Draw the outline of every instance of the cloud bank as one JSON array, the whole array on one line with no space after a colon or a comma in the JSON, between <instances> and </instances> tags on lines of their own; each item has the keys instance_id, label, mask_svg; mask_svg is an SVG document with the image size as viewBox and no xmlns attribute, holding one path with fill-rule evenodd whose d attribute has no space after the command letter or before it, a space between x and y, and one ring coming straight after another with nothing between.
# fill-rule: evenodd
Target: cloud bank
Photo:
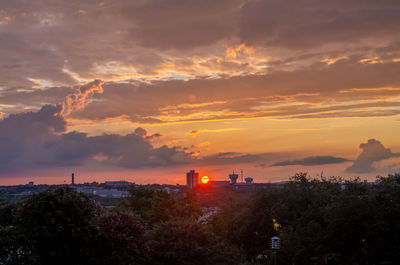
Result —
<instances>
[{"instance_id":1,"label":"cloud bank","mask_svg":"<svg viewBox=\"0 0 400 265\"><path fill-rule=\"evenodd\" d=\"M66 106L63 102L53 105L44 105L39 111L12 114L0 121L0 174L21 170L44 168L87 165L88 163L99 164L128 168L154 167L175 165L185 163L191 160L190 153L185 152L177 147L162 146L157 148L152 145L151 140L161 136L160 134L148 135L146 130L139 128L127 135L105 134L98 136L91 136L75 131L66 133L67 125L65 117L74 111L81 110L91 102L91 97L96 92L102 92L102 81L96 80L78 88L76 93L68 95L66 99Z\"/></svg>"},{"instance_id":2,"label":"cloud bank","mask_svg":"<svg viewBox=\"0 0 400 265\"><path fill-rule=\"evenodd\" d=\"M246 0L143 0L137 1L115 0L96 1L4 0L0 2L0 131L1 155L0 168L7 169L22 167L39 167L43 165L70 165L90 163L107 164L123 167L156 166L193 161L191 154L178 147L155 147L151 141L164 133L149 135L142 128L123 135L117 133L93 136L79 132L68 132L67 125L93 124L100 131L101 124L112 119L129 123L129 128L186 123L214 121L267 119L285 122L318 119L328 121L350 118L388 118L400 115L400 8L399 0L382 0L378 6L375 0L334 1ZM269 160L269 155L223 152L202 157L210 163L268 162L278 160L277 164L298 164L341 163L340 157L310 157L293 160L274 156L275 160ZM376 163L397 155L367 143L360 156L347 171L351 173L376 170ZM197 127L189 137L203 137L202 132L212 133L213 127L206 130ZM137 156L142 151L145 158ZM124 146L133 146L134 151ZM120 152L112 147L119 146Z\"/></svg>"},{"instance_id":3,"label":"cloud bank","mask_svg":"<svg viewBox=\"0 0 400 265\"><path fill-rule=\"evenodd\" d=\"M310 156L312 157L308 157L298 160L288 160L274 163L272 166L281 166L298 165L311 166L318 165L335 164L342 163L350 161L350 160L343 158L331 156Z\"/></svg>"},{"instance_id":4,"label":"cloud bank","mask_svg":"<svg viewBox=\"0 0 400 265\"><path fill-rule=\"evenodd\" d=\"M80 109L89 102L84 99L93 92L103 94L101 100L94 94L94 101L85 112L74 112L74 118L97 120L126 116L133 122L150 123L187 122L201 120L267 117L281 119L296 119L393 116L399 114L400 70L400 38L397 33L400 29L400 6L397 0L385 0L378 6L374 0L321 2L317 0L296 3L292 1L252 0L206 0L198 1L172 0L167 3L159 0L129 1L58 1L40 0L28 3L21 0L5 0L0 2L0 69L0 110L5 116L22 111L36 111L44 104L55 104L68 95L65 113ZM104 85L92 83L92 90L71 93L71 86L95 79L104 80Z\"/></svg>"},{"instance_id":5,"label":"cloud bank","mask_svg":"<svg viewBox=\"0 0 400 265\"><path fill-rule=\"evenodd\" d=\"M368 173L377 171L374 164L380 161L396 157L400 157L400 153L393 153L389 148L385 148L381 142L377 140L373 139L369 139L366 143L361 143L359 147L363 150L352 165L345 170L349 173Z\"/></svg>"},{"instance_id":6,"label":"cloud bank","mask_svg":"<svg viewBox=\"0 0 400 265\"><path fill-rule=\"evenodd\" d=\"M66 123L62 115L62 105L45 105L37 112L33 112L11 115L0 122L0 174L25 169L44 168L86 165L90 163L121 167L128 168L134 168L168 166L190 162L190 155L176 147L163 146L155 148L152 144L150 139L157 136L147 134L146 130L139 128L127 135L105 134L98 136L89 136L85 133L75 132L65 133Z\"/></svg>"}]
</instances>

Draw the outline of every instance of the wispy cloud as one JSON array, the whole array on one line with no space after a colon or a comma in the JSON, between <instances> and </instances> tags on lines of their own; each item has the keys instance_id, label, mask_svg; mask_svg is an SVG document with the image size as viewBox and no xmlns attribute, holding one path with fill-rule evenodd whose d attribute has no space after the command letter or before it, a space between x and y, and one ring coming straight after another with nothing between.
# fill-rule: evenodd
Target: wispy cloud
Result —
<instances>
[{"instance_id":1,"label":"wispy cloud","mask_svg":"<svg viewBox=\"0 0 400 265\"><path fill-rule=\"evenodd\" d=\"M63 115L68 116L73 111L83 110L86 106L92 102L92 98L95 93L103 94L103 90L102 86L104 82L100 80L96 80L94 81L86 84L79 87L77 91L77 92L67 95L66 99L66 103L63 110Z\"/></svg>"},{"instance_id":2,"label":"wispy cloud","mask_svg":"<svg viewBox=\"0 0 400 265\"><path fill-rule=\"evenodd\" d=\"M330 156L310 156L312 157L308 157L297 160L288 160L274 163L272 166L285 166L298 165L311 166L318 165L335 164L347 162L352 161L347 159L338 157Z\"/></svg>"},{"instance_id":3,"label":"wispy cloud","mask_svg":"<svg viewBox=\"0 0 400 265\"><path fill-rule=\"evenodd\" d=\"M224 128L220 129L208 129L192 130L187 133L187 135L197 135L203 133L216 133L221 132L234 131L243 130L243 128Z\"/></svg>"}]
</instances>

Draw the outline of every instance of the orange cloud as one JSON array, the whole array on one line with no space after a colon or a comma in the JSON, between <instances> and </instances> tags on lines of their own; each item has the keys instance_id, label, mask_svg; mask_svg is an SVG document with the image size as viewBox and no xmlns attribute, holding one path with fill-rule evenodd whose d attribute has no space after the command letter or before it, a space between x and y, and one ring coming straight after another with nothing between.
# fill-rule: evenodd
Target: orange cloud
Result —
<instances>
[{"instance_id":1,"label":"orange cloud","mask_svg":"<svg viewBox=\"0 0 400 265\"><path fill-rule=\"evenodd\" d=\"M79 110L83 110L88 104L92 102L91 98L96 92L102 94L103 90L102 86L104 82L100 80L96 80L92 82L91 82L79 87L77 92L72 94L69 94L66 98L66 105L64 105L64 108L62 113L64 116L68 116L71 112Z\"/></svg>"},{"instance_id":2,"label":"orange cloud","mask_svg":"<svg viewBox=\"0 0 400 265\"><path fill-rule=\"evenodd\" d=\"M242 43L232 47L228 47L226 51L226 57L230 59L234 59L241 55L249 55L253 54L254 51L252 47L248 47L245 43Z\"/></svg>"},{"instance_id":3,"label":"orange cloud","mask_svg":"<svg viewBox=\"0 0 400 265\"><path fill-rule=\"evenodd\" d=\"M10 16L8 16L5 12L1 11L0 12L0 25L5 25L11 22L11 20L12 20Z\"/></svg>"},{"instance_id":4,"label":"orange cloud","mask_svg":"<svg viewBox=\"0 0 400 265\"><path fill-rule=\"evenodd\" d=\"M209 133L220 132L233 131L242 130L242 128L226 128L222 129L209 129L193 130L188 132L187 135L196 135L202 133Z\"/></svg>"},{"instance_id":5,"label":"orange cloud","mask_svg":"<svg viewBox=\"0 0 400 265\"><path fill-rule=\"evenodd\" d=\"M211 145L211 142L207 141L205 142L203 142L196 145L196 147L203 147Z\"/></svg>"},{"instance_id":6,"label":"orange cloud","mask_svg":"<svg viewBox=\"0 0 400 265\"><path fill-rule=\"evenodd\" d=\"M169 106L162 108L159 109L161 110L169 110L184 109L188 109L204 107L219 104L224 104L228 102L226 101L214 101L212 102L205 102L201 103L181 104L174 106ZM193 101L195 100L191 100L189 101Z\"/></svg>"},{"instance_id":7,"label":"orange cloud","mask_svg":"<svg viewBox=\"0 0 400 265\"><path fill-rule=\"evenodd\" d=\"M93 160L98 161L100 162L105 161L109 159L109 157L103 153L96 153L98 154L94 154L92 157Z\"/></svg>"}]
</instances>

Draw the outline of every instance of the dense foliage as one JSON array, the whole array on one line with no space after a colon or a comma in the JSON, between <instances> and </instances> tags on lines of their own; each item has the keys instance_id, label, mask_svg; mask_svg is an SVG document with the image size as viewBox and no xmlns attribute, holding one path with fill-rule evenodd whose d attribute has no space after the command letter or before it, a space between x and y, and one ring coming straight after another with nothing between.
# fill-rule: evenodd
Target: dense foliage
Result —
<instances>
[{"instance_id":1,"label":"dense foliage","mask_svg":"<svg viewBox=\"0 0 400 265\"><path fill-rule=\"evenodd\" d=\"M208 218L200 218L207 215L207 207L202 211L195 193L188 193L183 196L172 196L160 188L132 186L129 197L111 210L104 209L88 197L67 186L38 193L19 203L6 203L0 200L0 264L105 264L129 265L134 264L273 264L276 258L276 264L400 264L400 174L378 178L375 184L361 182L357 179L345 182L337 177L313 179L302 173L294 176L284 186L264 185L252 193L238 195L218 206L219 210ZM270 239L273 235L281 237L281 249L274 253L270 249Z\"/></svg>"},{"instance_id":2,"label":"dense foliage","mask_svg":"<svg viewBox=\"0 0 400 265\"><path fill-rule=\"evenodd\" d=\"M385 178L379 177L375 185L362 182L357 179L345 182L338 178L309 179L306 174L296 174L289 182L282 187L267 186L259 190L249 198L240 199L230 205L226 205L214 218L213 223L216 232L223 238L243 251L249 259L264 251L271 257L272 253L268 249L269 238L276 235L281 238L281 248L277 254L278 264L400 264L400 175L390 175Z\"/></svg>"}]
</instances>

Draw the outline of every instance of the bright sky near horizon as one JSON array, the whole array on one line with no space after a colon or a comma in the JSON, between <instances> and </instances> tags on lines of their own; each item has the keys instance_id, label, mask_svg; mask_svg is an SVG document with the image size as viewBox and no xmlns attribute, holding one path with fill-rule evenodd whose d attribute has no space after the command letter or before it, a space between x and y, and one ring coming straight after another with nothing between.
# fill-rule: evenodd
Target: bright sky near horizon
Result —
<instances>
[{"instance_id":1,"label":"bright sky near horizon","mask_svg":"<svg viewBox=\"0 0 400 265\"><path fill-rule=\"evenodd\" d=\"M358 176L371 180L377 176L400 171L400 34L400 4L399 0L305 1L239 0L151 0L129 1L124 0L86 1L39 0L35 1L2 0L0 7L0 185L27 183L60 183L69 182L71 173L76 172L77 182L114 180L124 179L138 183L185 183L185 173L192 168L213 178L224 179L233 170L242 170L257 182L285 180L296 172L341 176L347 178Z\"/></svg>"}]
</instances>

